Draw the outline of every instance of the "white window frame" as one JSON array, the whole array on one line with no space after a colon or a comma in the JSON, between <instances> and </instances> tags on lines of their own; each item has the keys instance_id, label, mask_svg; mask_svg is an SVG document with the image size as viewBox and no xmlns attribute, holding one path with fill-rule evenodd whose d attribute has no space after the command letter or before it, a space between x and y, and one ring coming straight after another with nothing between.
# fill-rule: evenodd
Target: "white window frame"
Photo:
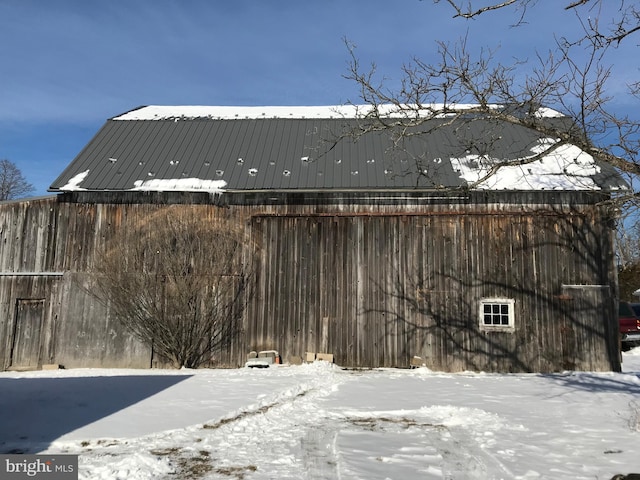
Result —
<instances>
[{"instance_id":1,"label":"white window frame","mask_svg":"<svg viewBox=\"0 0 640 480\"><path fill-rule=\"evenodd\" d=\"M481 298L479 304L479 323L481 331L493 332L497 331L502 332L513 332L515 329L515 317L514 313L515 305L515 300L507 298ZM502 317L506 316L507 323L489 323L485 323L485 317L487 314L492 317L498 318L499 316L501 322L504 321ZM494 312L485 313L485 305L498 306L499 310ZM504 312L504 306L506 306L507 310L506 314Z\"/></svg>"}]
</instances>

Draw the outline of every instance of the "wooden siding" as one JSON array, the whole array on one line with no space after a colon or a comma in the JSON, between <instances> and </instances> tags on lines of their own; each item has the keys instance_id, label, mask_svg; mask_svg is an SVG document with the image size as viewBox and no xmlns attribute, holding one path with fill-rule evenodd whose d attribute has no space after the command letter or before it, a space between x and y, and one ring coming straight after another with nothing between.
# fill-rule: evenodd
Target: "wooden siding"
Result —
<instances>
[{"instance_id":1,"label":"wooden siding","mask_svg":"<svg viewBox=\"0 0 640 480\"><path fill-rule=\"evenodd\" d=\"M605 268L599 247L600 232L590 228L589 216L566 217L543 215L442 215L422 216L294 217L256 217L251 228L260 237L263 250L259 292L247 328L255 338L254 348L277 348L282 352L299 355L307 351L334 353L337 364L353 366L408 366L413 356L421 356L429 367L440 370L545 371L574 368L591 370L609 368L608 361L613 352L606 309L610 310L613 297L612 270ZM479 301L487 297L515 299L515 332L489 332L479 330ZM605 297L596 305L589 304L584 296L563 289L563 285L587 285Z\"/></svg>"},{"instance_id":2,"label":"wooden siding","mask_svg":"<svg viewBox=\"0 0 640 480\"><path fill-rule=\"evenodd\" d=\"M198 208L204 221L222 216L237 220L255 248L256 291L243 322L243 333L213 364L242 365L248 350L277 349L286 361L290 356L303 356L306 351L334 353L336 363L348 367L408 366L413 356L420 356L430 368L447 371L474 370L499 371L620 370L615 309L617 291L610 224L605 211L588 204L577 204L571 194L551 193L534 197L470 199L436 198L431 202L412 195L374 199L360 194L355 202L331 201L312 203L296 194L258 205L231 201L221 208L219 199L200 205L164 205L158 195L137 197L152 201L129 203L84 203L56 198L0 205L0 336L0 355L5 369L9 367L18 299L45 299L40 347L40 363L59 363L69 367L92 366L143 367L158 363L149 349L131 337L90 293L90 271L94 257L114 235L125 235L161 208ZM515 329L511 332L489 332L479 329L479 300L488 296L515 299Z\"/></svg>"}]
</instances>

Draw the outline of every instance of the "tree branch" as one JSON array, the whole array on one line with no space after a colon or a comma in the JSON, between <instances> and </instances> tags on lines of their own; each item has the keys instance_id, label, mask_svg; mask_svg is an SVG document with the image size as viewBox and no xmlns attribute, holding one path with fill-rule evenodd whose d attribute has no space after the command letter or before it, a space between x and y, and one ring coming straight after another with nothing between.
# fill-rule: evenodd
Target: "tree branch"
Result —
<instances>
[{"instance_id":1,"label":"tree branch","mask_svg":"<svg viewBox=\"0 0 640 480\"><path fill-rule=\"evenodd\" d=\"M505 0L505 1L473 10L470 3L467 10L465 10L461 7L453 0L446 0L454 9L456 11L456 15L453 17L460 17L468 19L473 18L482 14L486 12L496 10L507 7L513 4L520 0Z\"/></svg>"}]
</instances>

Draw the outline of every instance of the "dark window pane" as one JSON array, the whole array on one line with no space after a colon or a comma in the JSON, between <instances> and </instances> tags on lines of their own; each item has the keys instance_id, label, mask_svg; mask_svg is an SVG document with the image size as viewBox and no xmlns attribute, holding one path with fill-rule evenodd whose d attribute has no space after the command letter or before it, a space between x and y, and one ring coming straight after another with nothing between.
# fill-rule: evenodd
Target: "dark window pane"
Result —
<instances>
[{"instance_id":1,"label":"dark window pane","mask_svg":"<svg viewBox=\"0 0 640 480\"><path fill-rule=\"evenodd\" d=\"M504 303L482 302L482 324L488 326L510 326L510 315L513 313L510 309L512 304L508 303Z\"/></svg>"}]
</instances>

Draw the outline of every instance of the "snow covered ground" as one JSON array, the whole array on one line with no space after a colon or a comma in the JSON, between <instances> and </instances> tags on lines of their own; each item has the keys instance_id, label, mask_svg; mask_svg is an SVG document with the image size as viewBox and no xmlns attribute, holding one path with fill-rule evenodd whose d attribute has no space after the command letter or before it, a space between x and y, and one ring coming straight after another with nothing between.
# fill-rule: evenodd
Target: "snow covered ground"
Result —
<instances>
[{"instance_id":1,"label":"snow covered ground","mask_svg":"<svg viewBox=\"0 0 640 480\"><path fill-rule=\"evenodd\" d=\"M439 373L425 369L348 371L325 363L257 369L217 370L107 370L91 369L0 373L0 453L79 453L80 478L87 479L395 479L610 479L614 474L640 472L640 347L624 354L624 373L509 374Z\"/></svg>"}]
</instances>

